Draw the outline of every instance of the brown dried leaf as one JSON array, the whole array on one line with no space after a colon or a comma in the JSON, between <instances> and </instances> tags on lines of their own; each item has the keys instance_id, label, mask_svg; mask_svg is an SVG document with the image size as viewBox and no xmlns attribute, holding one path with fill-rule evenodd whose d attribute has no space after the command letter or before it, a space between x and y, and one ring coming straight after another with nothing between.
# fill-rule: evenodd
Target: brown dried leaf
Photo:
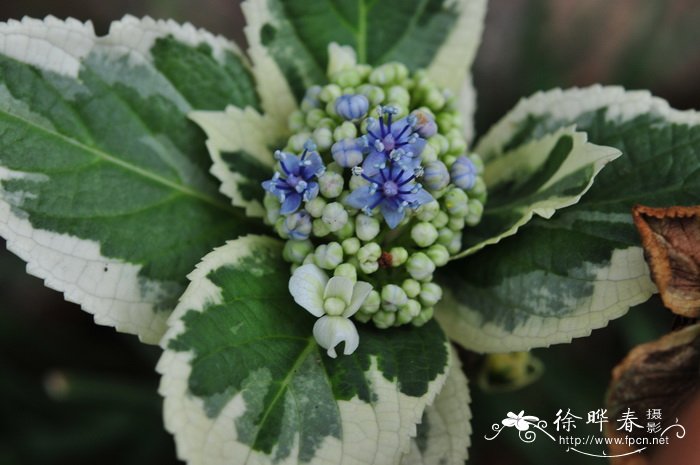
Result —
<instances>
[{"instance_id":1,"label":"brown dried leaf","mask_svg":"<svg viewBox=\"0 0 700 465\"><path fill-rule=\"evenodd\" d=\"M700 386L700 324L696 324L664 336L658 340L635 347L619 365L614 368L606 402L611 421L608 425L607 435L616 436L621 432L616 431L617 419L629 408L636 413L640 421L644 421L646 413L649 409L662 409L662 422L664 427L672 424L695 394ZM648 449L643 455L636 454L611 460L613 465L634 465L646 463ZM610 446L610 455L622 454L633 450L623 444ZM639 429L629 433L622 433L632 437L656 436L643 429Z\"/></svg>"},{"instance_id":2,"label":"brown dried leaf","mask_svg":"<svg viewBox=\"0 0 700 465\"><path fill-rule=\"evenodd\" d=\"M684 207L654 208L638 205L633 208L634 222L641 236L647 262L650 266L652 277L660 292L665 306L678 315L691 318L700 318L700 206Z\"/></svg>"}]
</instances>

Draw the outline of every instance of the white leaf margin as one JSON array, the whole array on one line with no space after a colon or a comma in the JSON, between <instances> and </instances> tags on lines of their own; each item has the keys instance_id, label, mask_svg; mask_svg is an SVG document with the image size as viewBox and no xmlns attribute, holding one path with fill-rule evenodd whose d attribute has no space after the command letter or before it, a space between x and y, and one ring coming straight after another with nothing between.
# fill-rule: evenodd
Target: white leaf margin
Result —
<instances>
[{"instance_id":1,"label":"white leaf margin","mask_svg":"<svg viewBox=\"0 0 700 465\"><path fill-rule=\"evenodd\" d=\"M400 465L463 465L468 458L468 450L471 444L471 435L472 431L471 422L472 414L469 405L471 400L467 378L464 373L456 350L451 348L453 361L444 386L432 405L427 407L424 414L429 426L425 450L421 451L415 439L411 442L410 452L404 456Z\"/></svg>"},{"instance_id":2,"label":"white leaf margin","mask_svg":"<svg viewBox=\"0 0 700 465\"><path fill-rule=\"evenodd\" d=\"M166 329L168 311L155 309L171 284L138 277L142 266L117 259L105 257L101 254L99 242L34 228L21 210L21 196L10 197L6 192L0 190L0 235L6 239L7 248L27 263L27 272L42 279L47 287L63 293L66 300L79 304L85 312L92 313L97 324L114 327L117 331L137 335L142 342L157 345ZM28 18L0 23L0 53L19 61L52 72L73 78L78 76L82 60L97 46L109 46L123 51L124 55L133 53L151 63L150 49L157 38L171 35L181 42L195 46L204 42L211 46L214 56L222 60L227 51L244 58L233 42L186 24L129 16L111 24L108 36L98 37L91 22L83 22L70 18L65 21L49 16L43 20ZM42 176L12 171L0 166L0 180L23 179L34 182L45 182Z\"/></svg>"},{"instance_id":3,"label":"white leaf margin","mask_svg":"<svg viewBox=\"0 0 700 465\"><path fill-rule=\"evenodd\" d=\"M216 419L207 417L203 400L189 394L188 381L192 368L193 352L177 352L168 349L168 343L186 331L182 318L189 310L201 311L208 305L222 302L221 289L206 277L210 272L223 266L237 263L254 251L257 245L281 247L281 242L268 237L249 235L228 242L205 256L189 276L190 284L168 322L169 328L160 345L164 351L156 367L157 372L162 375L159 390L164 399L164 417L166 429L175 436L178 457L191 465L252 465L273 464L272 459L236 441L235 419L245 412L245 403L241 392L235 395L223 408ZM378 398L370 405L356 397L348 401L337 401L342 421L343 441L328 436L309 465L398 465L405 454L409 452L411 438L415 436L425 408L432 403L445 384L454 359L449 342L445 342L449 355L446 370L430 384L428 392L420 399L400 393L396 384L385 379L374 358L367 376L369 383ZM297 464L297 450L293 450L287 460L274 462L283 465Z\"/></svg>"}]
</instances>

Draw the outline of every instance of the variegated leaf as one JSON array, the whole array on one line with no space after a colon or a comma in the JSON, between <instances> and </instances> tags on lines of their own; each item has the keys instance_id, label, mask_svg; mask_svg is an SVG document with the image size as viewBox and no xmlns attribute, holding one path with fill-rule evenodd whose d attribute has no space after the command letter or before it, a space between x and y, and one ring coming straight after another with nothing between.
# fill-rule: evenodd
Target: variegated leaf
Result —
<instances>
[{"instance_id":1,"label":"variegated leaf","mask_svg":"<svg viewBox=\"0 0 700 465\"><path fill-rule=\"evenodd\" d=\"M146 342L157 343L165 329L165 321L186 284L185 275L210 248L249 230L242 212L234 210L217 191L217 182L207 174L210 164L202 133L186 116L193 108L219 110L227 104L258 107L258 101L245 61L232 43L187 25L129 17L112 24L108 36L97 37L91 24L48 18L42 21L27 19L0 24L0 234L7 239L8 248L28 262L28 271L44 279L47 284L95 315L95 321L139 336Z\"/></svg>"},{"instance_id":2,"label":"variegated leaf","mask_svg":"<svg viewBox=\"0 0 700 465\"><path fill-rule=\"evenodd\" d=\"M522 102L486 135L479 149L485 154L516 147L573 124L594 143L618 148L624 153L599 174L589 192L575 205L561 210L550 220L536 219L521 229L518 234L448 267L443 277L451 290L437 314L450 336L464 346L477 351L498 352L523 350L569 341L573 338L586 335L650 297L655 291L632 220L631 209L637 203L653 206L700 204L700 114L690 111L683 112L671 109L666 102L645 92L628 92L621 88L596 86L586 89L558 90L536 95Z\"/></svg>"},{"instance_id":3,"label":"variegated leaf","mask_svg":"<svg viewBox=\"0 0 700 465\"><path fill-rule=\"evenodd\" d=\"M288 265L281 258L281 243L269 238L247 236L230 242L206 256L190 276L191 282L170 320L170 329L162 343L165 351L158 365L162 378L160 390L165 399L164 408L166 427L175 435L179 457L193 465L298 463L321 464L397 464L408 448L424 410L443 386L452 356L444 334L434 321L420 328L379 330L369 325L358 325L361 345L353 355L331 359L317 344L312 334L315 318L293 302L288 289Z\"/></svg>"}]
</instances>

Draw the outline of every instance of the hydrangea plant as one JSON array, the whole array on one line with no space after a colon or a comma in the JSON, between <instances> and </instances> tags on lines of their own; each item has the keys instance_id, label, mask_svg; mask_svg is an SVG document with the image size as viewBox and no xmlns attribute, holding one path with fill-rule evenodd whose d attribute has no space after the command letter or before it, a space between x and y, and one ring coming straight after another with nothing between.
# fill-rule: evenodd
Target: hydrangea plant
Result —
<instances>
[{"instance_id":1,"label":"hydrangea plant","mask_svg":"<svg viewBox=\"0 0 700 465\"><path fill-rule=\"evenodd\" d=\"M10 249L27 262L27 270L95 316L95 321L163 347L159 364L166 428L174 434L179 457L191 464L338 463L381 464L459 464L466 459L470 432L469 391L451 341L473 351L488 353L523 351L583 337L656 293L629 212L635 203L658 206L698 204L700 188L699 114L674 110L647 92L600 86L540 93L522 101L475 144L473 134L474 93L468 71L478 46L486 0L428 0L339 1L246 0L243 4L249 48L245 54L231 42L188 25L129 17L113 23L107 36L98 37L89 23L51 18L0 23L0 231Z\"/></svg>"}]
</instances>

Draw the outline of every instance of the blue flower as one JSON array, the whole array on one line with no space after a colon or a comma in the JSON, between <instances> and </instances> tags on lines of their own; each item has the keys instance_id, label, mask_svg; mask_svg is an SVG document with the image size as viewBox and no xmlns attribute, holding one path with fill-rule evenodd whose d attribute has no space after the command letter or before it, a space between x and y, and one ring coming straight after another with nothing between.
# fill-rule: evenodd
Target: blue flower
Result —
<instances>
[{"instance_id":1,"label":"blue flower","mask_svg":"<svg viewBox=\"0 0 700 465\"><path fill-rule=\"evenodd\" d=\"M279 151L275 152L275 157L279 162L282 172L276 171L271 179L262 183L263 188L277 197L281 203L280 214L287 215L296 211L301 205L302 201L308 201L313 199L319 194L319 184L311 179L320 176L326 170L313 142L309 141L305 145L305 149L300 157L290 153Z\"/></svg>"},{"instance_id":2,"label":"blue flower","mask_svg":"<svg viewBox=\"0 0 700 465\"><path fill-rule=\"evenodd\" d=\"M337 114L342 118L349 121L360 119L367 114L369 107L369 101L364 95L358 94L346 94L337 98L335 102L335 109Z\"/></svg>"},{"instance_id":3,"label":"blue flower","mask_svg":"<svg viewBox=\"0 0 700 465\"><path fill-rule=\"evenodd\" d=\"M415 178L420 172L420 168L415 172L407 171L399 166L391 166L377 170L376 174L372 176L363 173L360 175L370 183L356 189L345 199L348 205L361 210L370 216L375 207L379 207L382 214L389 227L393 230L404 218L407 210L414 210L434 199L420 184L415 182Z\"/></svg>"},{"instance_id":4,"label":"blue flower","mask_svg":"<svg viewBox=\"0 0 700 465\"><path fill-rule=\"evenodd\" d=\"M473 162L467 156L463 155L455 160L450 170L451 177L454 184L461 189L468 190L474 186L478 174L477 169Z\"/></svg>"},{"instance_id":5,"label":"blue flower","mask_svg":"<svg viewBox=\"0 0 700 465\"><path fill-rule=\"evenodd\" d=\"M415 129L416 117L411 115L394 122L393 116L398 111L393 107L387 106L380 109L380 119L368 118L366 136L369 152L363 164L363 172L368 176L374 176L390 162L393 166L398 166L408 172L414 172L420 165L421 160L420 156L426 144L426 140L420 137Z\"/></svg>"}]
</instances>

